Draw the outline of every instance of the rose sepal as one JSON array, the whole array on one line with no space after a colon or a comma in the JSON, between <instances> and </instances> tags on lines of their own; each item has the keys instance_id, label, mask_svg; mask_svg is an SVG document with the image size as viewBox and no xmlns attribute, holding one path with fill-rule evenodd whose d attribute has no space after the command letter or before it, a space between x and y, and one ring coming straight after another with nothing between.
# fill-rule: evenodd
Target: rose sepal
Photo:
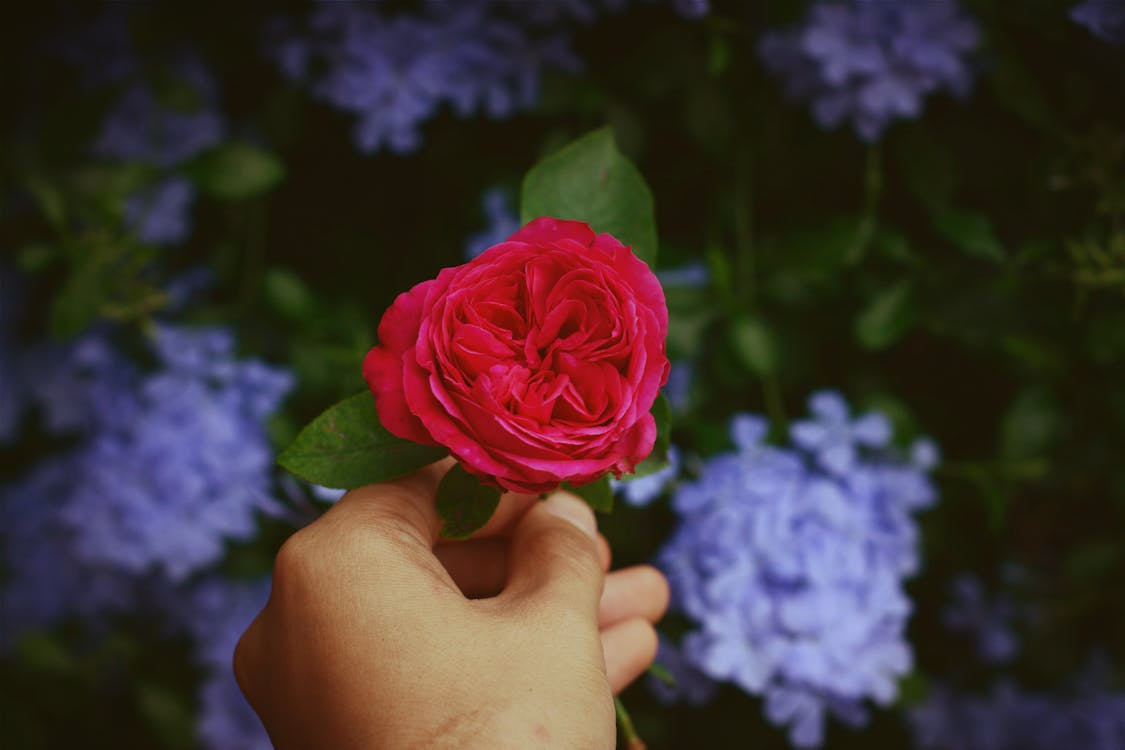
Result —
<instances>
[{"instance_id":1,"label":"rose sepal","mask_svg":"<svg viewBox=\"0 0 1125 750\"><path fill-rule=\"evenodd\" d=\"M455 464L440 482L437 494L436 507L439 516L443 522L439 536L448 539L464 539L485 525L493 515L501 498L501 491L497 488L485 485L476 477L466 472L460 464Z\"/></svg>"},{"instance_id":2,"label":"rose sepal","mask_svg":"<svg viewBox=\"0 0 1125 750\"><path fill-rule=\"evenodd\" d=\"M603 513L610 513L613 508L614 497L608 474L581 486L575 486L565 481L560 488L572 493L583 499L593 510Z\"/></svg>"}]
</instances>

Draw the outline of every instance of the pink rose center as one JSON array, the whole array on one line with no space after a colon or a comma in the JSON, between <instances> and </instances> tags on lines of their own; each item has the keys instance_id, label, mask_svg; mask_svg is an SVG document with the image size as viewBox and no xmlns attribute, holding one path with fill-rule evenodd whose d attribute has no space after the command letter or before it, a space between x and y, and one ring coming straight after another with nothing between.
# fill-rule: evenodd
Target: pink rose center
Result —
<instances>
[{"instance_id":1,"label":"pink rose center","mask_svg":"<svg viewBox=\"0 0 1125 750\"><path fill-rule=\"evenodd\" d=\"M432 340L444 384L451 392L480 397L503 408L516 422L553 423L559 427L604 424L611 420L629 367L632 343L623 319L634 311L634 303L622 280L610 269L563 250L551 250L507 268L488 268L489 278L468 278L450 288L438 312Z\"/></svg>"}]
</instances>

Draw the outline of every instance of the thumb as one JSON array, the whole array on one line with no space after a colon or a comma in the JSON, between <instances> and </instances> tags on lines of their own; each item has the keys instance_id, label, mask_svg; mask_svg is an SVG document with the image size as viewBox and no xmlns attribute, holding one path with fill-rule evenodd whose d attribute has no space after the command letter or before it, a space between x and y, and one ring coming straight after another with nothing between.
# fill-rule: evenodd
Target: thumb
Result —
<instances>
[{"instance_id":1,"label":"thumb","mask_svg":"<svg viewBox=\"0 0 1125 750\"><path fill-rule=\"evenodd\" d=\"M586 503L570 493L557 491L530 509L517 526L512 536L507 585L502 597L516 600L535 600L548 610L562 608L595 621L604 580L597 542L597 528L594 513Z\"/></svg>"}]
</instances>

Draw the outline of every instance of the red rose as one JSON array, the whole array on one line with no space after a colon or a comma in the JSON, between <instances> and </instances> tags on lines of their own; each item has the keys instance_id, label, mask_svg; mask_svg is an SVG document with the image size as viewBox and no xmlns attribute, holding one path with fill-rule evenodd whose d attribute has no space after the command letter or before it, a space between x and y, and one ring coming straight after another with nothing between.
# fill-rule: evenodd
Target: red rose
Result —
<instances>
[{"instance_id":1,"label":"red rose","mask_svg":"<svg viewBox=\"0 0 1125 750\"><path fill-rule=\"evenodd\" d=\"M367 355L363 369L383 425L396 436L420 443L445 446L467 471L507 490L534 493L551 490L564 480L579 486L612 471L616 476L629 472L652 451L657 431L650 410L670 370L665 350L668 316L663 290L649 267L610 234L596 235L585 223L540 217L468 263L441 271L437 277L401 294L383 316L378 329L379 343Z\"/></svg>"}]
</instances>

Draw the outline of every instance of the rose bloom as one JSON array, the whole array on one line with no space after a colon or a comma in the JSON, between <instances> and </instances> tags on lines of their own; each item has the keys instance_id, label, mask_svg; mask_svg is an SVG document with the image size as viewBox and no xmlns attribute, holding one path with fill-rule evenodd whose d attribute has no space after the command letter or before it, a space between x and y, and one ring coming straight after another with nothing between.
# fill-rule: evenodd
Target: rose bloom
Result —
<instances>
[{"instance_id":1,"label":"rose bloom","mask_svg":"<svg viewBox=\"0 0 1125 750\"><path fill-rule=\"evenodd\" d=\"M420 443L445 446L467 471L506 490L530 493L549 491L564 481L580 486L604 475L628 473L653 450L657 430L650 410L670 370L665 350L668 316L663 290L650 268L612 235L595 233L585 223L540 217L465 265L449 268L398 297L379 322L379 342L366 357L363 368L383 426L398 437Z\"/></svg>"}]
</instances>

